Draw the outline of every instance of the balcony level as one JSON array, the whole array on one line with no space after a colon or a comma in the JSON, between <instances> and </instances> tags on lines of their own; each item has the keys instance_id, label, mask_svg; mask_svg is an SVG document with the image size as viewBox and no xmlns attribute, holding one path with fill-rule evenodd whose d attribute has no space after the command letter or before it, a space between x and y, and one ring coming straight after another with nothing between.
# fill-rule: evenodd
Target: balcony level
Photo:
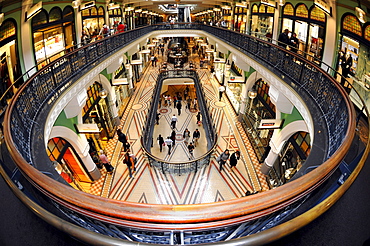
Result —
<instances>
[{"instance_id":1,"label":"balcony level","mask_svg":"<svg viewBox=\"0 0 370 246\"><path fill-rule=\"evenodd\" d=\"M221 244L223 240L243 244L254 243L263 244L281 237L300 228L319 216L338 200L353 182L363 166L369 151L368 142L349 163L348 154L355 142L356 112L345 89L337 83L333 77L316 64L302 57L268 42L220 28L200 25L178 24L170 30L160 25L141 28L110 37L80 48L55 61L33 75L16 94L5 115L4 128L6 145L13 160L6 161L2 170L3 177L12 176L12 179L7 179L17 196L40 215L47 222L89 244L116 243L136 244L132 238L150 238L148 242L164 242L168 244L191 242L212 242ZM57 116L63 110L79 88L84 88L91 78L96 76L116 59L132 47L136 41L160 34L167 35L188 35L192 33L198 36L206 36L218 42L252 67L280 91L287 91L294 106L299 109L307 125L307 129L313 137L311 154L292 179L284 185L268 190L259 189L257 193L236 199L204 204L184 204L180 205L144 204L115 200L88 194L74 189L54 179L53 168L46 154L41 152ZM226 235L221 242L216 235ZM343 171L343 166L350 167L347 171ZM122 47L122 43L131 45ZM205 236L208 241L201 241Z\"/></svg>"}]
</instances>

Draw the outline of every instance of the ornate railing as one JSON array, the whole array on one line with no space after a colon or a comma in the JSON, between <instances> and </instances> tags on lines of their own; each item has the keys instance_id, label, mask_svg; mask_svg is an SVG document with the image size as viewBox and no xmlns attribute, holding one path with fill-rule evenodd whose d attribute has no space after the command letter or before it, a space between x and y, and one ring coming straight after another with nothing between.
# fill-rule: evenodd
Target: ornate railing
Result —
<instances>
[{"instance_id":1,"label":"ornate railing","mask_svg":"<svg viewBox=\"0 0 370 246\"><path fill-rule=\"evenodd\" d=\"M44 150L43 125L50 109L63 92L81 76L103 59L117 51L122 45L133 41L141 35L154 31L169 28L165 26L155 26L134 30L104 39L76 50L55 61L32 76L16 94L5 115L4 130L6 143L12 158L22 172L17 180L32 196L42 208L33 204L34 208L47 210L61 218L88 230L126 240L127 245L131 241L172 244L181 243L203 243L234 239L242 236L241 242L250 242L247 236L252 234L262 242L268 242L270 233L275 238L279 237L279 230L267 229L276 226L281 230L280 224L295 214L299 223L292 228L289 223L283 228L297 229L305 224L299 215L307 210L300 211L301 205L314 204L321 196L319 191L328 189L332 175L345 156L351 144L355 130L355 116L353 107L343 88L338 85L332 77L315 65L292 53L269 43L248 36L217 28L198 25L196 27L232 45L259 62L276 74L284 78L285 82L291 85L307 104L307 108L311 111L315 128L314 145L304 170L310 172L276 189L233 200L206 204L184 205L164 205L142 204L113 200L80 192L57 181L57 175L52 174L53 169ZM315 218L329 207L327 203L315 211L304 218ZM344 191L340 190L325 201L336 201ZM89 240L83 232L75 236L87 241ZM45 219L57 226L59 220L55 222L49 215ZM360 170L356 168L355 175L348 178L351 182ZM369 154L368 144L363 159ZM60 223L58 228L68 231ZM49 172L49 177L38 171ZM312 166L322 163L314 170ZM301 63L294 62L292 57ZM348 189L347 183L344 188Z\"/></svg>"},{"instance_id":2,"label":"ornate railing","mask_svg":"<svg viewBox=\"0 0 370 246\"><path fill-rule=\"evenodd\" d=\"M141 140L143 149L147 156L148 156L150 165L159 169L164 173L166 172L180 175L192 171L197 172L198 169L210 163L210 160L217 143L217 138L215 132L215 126L211 123L211 119L208 113L209 109L205 101L204 91L199 82L198 73L194 70L169 70L163 71L159 74L152 96L151 105L143 130L142 138ZM164 80L170 78L191 78L194 82L199 108L202 113L203 125L206 135L208 150L206 153L201 156L188 161L177 162L168 162L162 159L155 157L151 152L151 148L157 108L155 105L159 104L161 88Z\"/></svg>"}]
</instances>

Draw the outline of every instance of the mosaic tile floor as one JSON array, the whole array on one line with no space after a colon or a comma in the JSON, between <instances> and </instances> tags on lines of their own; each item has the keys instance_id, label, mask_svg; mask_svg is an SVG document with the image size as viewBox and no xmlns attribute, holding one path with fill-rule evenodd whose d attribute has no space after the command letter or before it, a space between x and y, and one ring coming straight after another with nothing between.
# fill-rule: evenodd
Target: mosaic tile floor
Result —
<instances>
[{"instance_id":1,"label":"mosaic tile floor","mask_svg":"<svg viewBox=\"0 0 370 246\"><path fill-rule=\"evenodd\" d=\"M214 202L239 198L245 195L246 191L255 192L261 192L269 189L264 177L260 170L260 166L242 126L239 122L230 102L225 97L218 102L218 83L211 75L208 69L198 69L198 73L206 95L207 100L211 102L210 113L217 129L218 141L216 152L209 165L205 166L196 172L180 175L164 174L159 170L150 166L148 161L141 148L140 139L142 131L149 108L151 98L158 73L158 68L150 66L145 72L141 80L136 86L135 91L121 119L121 127L128 137L130 145L131 153L135 154L138 160L133 178L129 177L127 166L123 162L123 148L121 143L117 140L117 136L109 141L106 149L107 155L115 169L113 174L107 174L105 170L101 169L102 177L91 186L90 193L108 198L133 202L155 204L190 204ZM188 160L190 156L182 135L185 128L189 129L192 135L195 128L199 128L201 135L198 146L194 150L194 157L202 155L207 151L207 146L203 127L196 124L196 116L197 110L187 109L184 102L181 115L177 116L179 120L176 129L176 145L170 155L167 154L167 146L160 152L156 140L153 141L152 154L167 161ZM153 140L160 134L165 137L171 134L170 117L179 112L172 106L166 106L162 105L159 109L161 116L159 124L155 126ZM238 149L241 153L241 158L238 162L236 169L230 170L230 165L225 165L221 173L215 158L227 147L231 153ZM182 91L186 87L176 86L169 86L168 92L173 94L177 91ZM193 56L190 58L197 64L197 57ZM195 94L192 86L190 96ZM159 56L159 64L163 57Z\"/></svg>"}]
</instances>

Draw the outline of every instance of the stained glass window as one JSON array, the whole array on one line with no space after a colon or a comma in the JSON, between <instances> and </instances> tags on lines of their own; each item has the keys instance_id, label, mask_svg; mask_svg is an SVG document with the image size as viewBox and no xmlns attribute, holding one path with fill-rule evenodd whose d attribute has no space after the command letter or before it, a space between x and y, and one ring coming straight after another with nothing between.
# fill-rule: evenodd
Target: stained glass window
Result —
<instances>
[{"instance_id":1,"label":"stained glass window","mask_svg":"<svg viewBox=\"0 0 370 246\"><path fill-rule=\"evenodd\" d=\"M343 29L349 31L358 35L358 36L362 36L362 29L361 25L356 16L352 15L346 15L343 20L342 27Z\"/></svg>"},{"instance_id":2,"label":"stained glass window","mask_svg":"<svg viewBox=\"0 0 370 246\"><path fill-rule=\"evenodd\" d=\"M12 36L16 34L16 28L14 22L9 20L5 20L1 26L0 31L0 41L4 41L3 40Z\"/></svg>"},{"instance_id":3,"label":"stained glass window","mask_svg":"<svg viewBox=\"0 0 370 246\"><path fill-rule=\"evenodd\" d=\"M364 31L364 38L369 41L370 41L370 25L366 26L366 27Z\"/></svg>"},{"instance_id":4,"label":"stained glass window","mask_svg":"<svg viewBox=\"0 0 370 246\"><path fill-rule=\"evenodd\" d=\"M287 15L294 16L294 8L292 4L286 4L284 7L283 15Z\"/></svg>"},{"instance_id":5,"label":"stained glass window","mask_svg":"<svg viewBox=\"0 0 370 246\"><path fill-rule=\"evenodd\" d=\"M252 13L258 13L258 5L256 4L254 4L252 8Z\"/></svg>"},{"instance_id":6,"label":"stained glass window","mask_svg":"<svg viewBox=\"0 0 370 246\"><path fill-rule=\"evenodd\" d=\"M301 4L297 6L296 12L296 16L306 18L308 18L308 10L305 4Z\"/></svg>"},{"instance_id":7,"label":"stained glass window","mask_svg":"<svg viewBox=\"0 0 370 246\"><path fill-rule=\"evenodd\" d=\"M312 9L310 14L311 19L323 22L325 22L325 17L326 17L324 12L320 9L316 7L315 7L313 8Z\"/></svg>"},{"instance_id":8,"label":"stained glass window","mask_svg":"<svg viewBox=\"0 0 370 246\"><path fill-rule=\"evenodd\" d=\"M49 22L57 21L62 19L62 12L60 8L58 7L54 7L54 9L53 7L49 13Z\"/></svg>"}]
</instances>

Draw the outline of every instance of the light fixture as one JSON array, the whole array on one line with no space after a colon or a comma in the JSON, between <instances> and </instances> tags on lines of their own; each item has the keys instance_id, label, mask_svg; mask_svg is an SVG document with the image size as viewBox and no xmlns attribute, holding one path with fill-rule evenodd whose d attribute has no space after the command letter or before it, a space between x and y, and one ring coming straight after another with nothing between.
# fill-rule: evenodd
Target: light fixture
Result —
<instances>
[{"instance_id":1,"label":"light fixture","mask_svg":"<svg viewBox=\"0 0 370 246\"><path fill-rule=\"evenodd\" d=\"M106 98L108 94L107 90L103 89L99 91L99 95L102 99Z\"/></svg>"},{"instance_id":2,"label":"light fixture","mask_svg":"<svg viewBox=\"0 0 370 246\"><path fill-rule=\"evenodd\" d=\"M141 13L142 11L142 9L140 8L136 9L135 8L135 13Z\"/></svg>"},{"instance_id":3,"label":"light fixture","mask_svg":"<svg viewBox=\"0 0 370 246\"><path fill-rule=\"evenodd\" d=\"M261 0L261 4L267 5L271 7L277 8L277 2L276 4L275 0Z\"/></svg>"},{"instance_id":4,"label":"light fixture","mask_svg":"<svg viewBox=\"0 0 370 246\"><path fill-rule=\"evenodd\" d=\"M120 8L120 5L113 2L110 2L108 5L108 11L111 10Z\"/></svg>"},{"instance_id":5,"label":"light fixture","mask_svg":"<svg viewBox=\"0 0 370 246\"><path fill-rule=\"evenodd\" d=\"M222 10L219 8L214 8L213 11L218 12Z\"/></svg>"},{"instance_id":6,"label":"light fixture","mask_svg":"<svg viewBox=\"0 0 370 246\"><path fill-rule=\"evenodd\" d=\"M74 0L76 1L72 1L72 7L76 9L78 9L80 7L81 1L82 0Z\"/></svg>"},{"instance_id":7,"label":"light fixture","mask_svg":"<svg viewBox=\"0 0 370 246\"><path fill-rule=\"evenodd\" d=\"M326 1L327 0L314 0L314 5L322 10L322 11L330 16L332 16L331 9L332 9Z\"/></svg>"},{"instance_id":8,"label":"light fixture","mask_svg":"<svg viewBox=\"0 0 370 246\"><path fill-rule=\"evenodd\" d=\"M366 21L366 15L365 11L361 8L361 4L359 0L358 1L358 6L356 7L355 8L356 15L359 20L361 23L365 23Z\"/></svg>"},{"instance_id":9,"label":"light fixture","mask_svg":"<svg viewBox=\"0 0 370 246\"><path fill-rule=\"evenodd\" d=\"M3 22L5 17L4 13L0 13L0 26L1 26Z\"/></svg>"},{"instance_id":10,"label":"light fixture","mask_svg":"<svg viewBox=\"0 0 370 246\"><path fill-rule=\"evenodd\" d=\"M25 21L29 20L30 19L39 13L42 9L42 1L39 2L34 5L27 11L26 12L26 16Z\"/></svg>"},{"instance_id":11,"label":"light fixture","mask_svg":"<svg viewBox=\"0 0 370 246\"><path fill-rule=\"evenodd\" d=\"M94 6L95 6L95 1L90 1L86 3L80 5L80 10L83 10L88 9Z\"/></svg>"},{"instance_id":12,"label":"light fixture","mask_svg":"<svg viewBox=\"0 0 370 246\"><path fill-rule=\"evenodd\" d=\"M227 5L224 5L220 8L227 10L231 10L231 6Z\"/></svg>"},{"instance_id":13,"label":"light fixture","mask_svg":"<svg viewBox=\"0 0 370 246\"><path fill-rule=\"evenodd\" d=\"M286 2L285 0L279 0L278 2L279 6L284 6Z\"/></svg>"}]
</instances>

